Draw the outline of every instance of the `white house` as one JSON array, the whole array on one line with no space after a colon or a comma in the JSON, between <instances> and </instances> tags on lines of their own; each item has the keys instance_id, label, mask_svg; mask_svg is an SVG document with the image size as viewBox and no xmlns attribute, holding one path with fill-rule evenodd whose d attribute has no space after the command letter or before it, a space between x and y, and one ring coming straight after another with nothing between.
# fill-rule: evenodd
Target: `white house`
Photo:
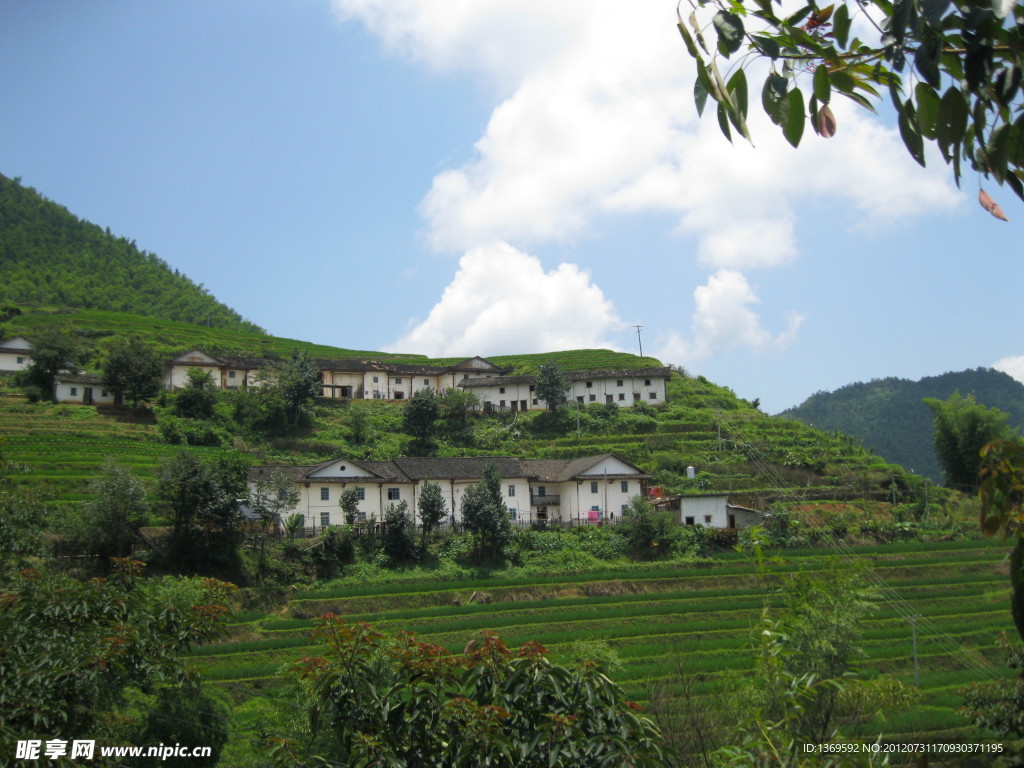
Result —
<instances>
[{"instance_id":1,"label":"white house","mask_svg":"<svg viewBox=\"0 0 1024 768\"><path fill-rule=\"evenodd\" d=\"M107 386L100 376L84 373L79 374L61 373L55 379L55 399L61 402L85 404L114 404L117 400L115 392Z\"/></svg>"},{"instance_id":2,"label":"white house","mask_svg":"<svg viewBox=\"0 0 1024 768\"><path fill-rule=\"evenodd\" d=\"M569 385L568 400L582 405L599 404L613 404L619 407L628 407L639 401L653 405L666 402L666 386L671 374L670 368L641 368L635 369L566 371L563 374ZM470 379L459 382L459 386L475 393L485 409L535 410L547 408L546 402L535 396L536 376L493 376Z\"/></svg>"},{"instance_id":3,"label":"white house","mask_svg":"<svg viewBox=\"0 0 1024 768\"><path fill-rule=\"evenodd\" d=\"M501 477L505 503L513 520L526 523L537 521L586 522L615 521L634 496L642 495L642 484L651 477L635 466L611 453L577 459L527 460L505 457L431 458L399 458L389 461L353 461L343 458L333 459L314 466L264 466L251 468L249 476L250 488L254 488L260 477L280 473L292 479L300 493L298 504L289 513L303 514L307 528L316 529L345 522L339 503L342 491L351 486L359 492L359 516L365 520L380 520L387 505L405 501L415 517L423 484L428 481L439 484L446 502L450 522L461 522L460 505L464 490L482 479L487 465L493 463Z\"/></svg>"},{"instance_id":4,"label":"white house","mask_svg":"<svg viewBox=\"0 0 1024 768\"><path fill-rule=\"evenodd\" d=\"M32 343L20 336L0 342L0 371L9 372L19 371L28 368L31 363L31 357Z\"/></svg>"},{"instance_id":5,"label":"white house","mask_svg":"<svg viewBox=\"0 0 1024 768\"><path fill-rule=\"evenodd\" d=\"M740 529L761 523L763 519L763 514L755 510L729 503L729 494L717 493L706 494L691 494L652 498L651 500L657 508L668 509L673 512L676 522L682 525L699 525L710 528L731 529Z\"/></svg>"}]
</instances>

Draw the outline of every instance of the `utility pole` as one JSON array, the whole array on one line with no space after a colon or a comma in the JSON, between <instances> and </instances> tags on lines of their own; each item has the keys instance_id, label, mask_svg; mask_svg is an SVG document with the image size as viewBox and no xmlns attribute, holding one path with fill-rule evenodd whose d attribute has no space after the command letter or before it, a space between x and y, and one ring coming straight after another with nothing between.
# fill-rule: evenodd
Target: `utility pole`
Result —
<instances>
[{"instance_id":1,"label":"utility pole","mask_svg":"<svg viewBox=\"0 0 1024 768\"><path fill-rule=\"evenodd\" d=\"M642 343L640 331L643 326L639 324L634 326L637 330L639 349L640 353L640 357L643 357L642 347Z\"/></svg>"}]
</instances>

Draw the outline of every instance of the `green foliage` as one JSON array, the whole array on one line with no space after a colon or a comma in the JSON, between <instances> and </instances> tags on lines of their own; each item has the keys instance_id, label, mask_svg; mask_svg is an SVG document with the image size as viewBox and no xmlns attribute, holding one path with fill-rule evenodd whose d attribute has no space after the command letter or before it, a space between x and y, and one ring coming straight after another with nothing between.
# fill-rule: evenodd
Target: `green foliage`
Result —
<instances>
[{"instance_id":1,"label":"green foliage","mask_svg":"<svg viewBox=\"0 0 1024 768\"><path fill-rule=\"evenodd\" d=\"M19 569L28 564L28 558L42 554L41 535L46 517L46 510L38 493L29 489L16 487L10 477L23 469L6 460L3 453L4 440L0 437L0 578L10 571Z\"/></svg>"},{"instance_id":2,"label":"green foliage","mask_svg":"<svg viewBox=\"0 0 1024 768\"><path fill-rule=\"evenodd\" d=\"M420 389L414 393L404 406L402 410L402 419L403 431L424 446L429 445L435 433L437 420L440 416L440 404L438 398L432 389Z\"/></svg>"},{"instance_id":3,"label":"green foliage","mask_svg":"<svg viewBox=\"0 0 1024 768\"><path fill-rule=\"evenodd\" d=\"M627 509L622 512L622 520L615 529L626 539L632 555L640 559L648 560L667 556L672 553L674 542L679 532L679 527L668 510L658 511L647 501L638 495L632 498Z\"/></svg>"},{"instance_id":4,"label":"green foliage","mask_svg":"<svg viewBox=\"0 0 1024 768\"><path fill-rule=\"evenodd\" d=\"M479 399L475 392L457 387L450 387L445 389L439 400L441 415L447 420L465 423L470 412L479 406Z\"/></svg>"},{"instance_id":5,"label":"green foliage","mask_svg":"<svg viewBox=\"0 0 1024 768\"><path fill-rule=\"evenodd\" d=\"M1015 671L1014 677L1008 680L971 684L958 691L963 698L963 709L977 728L993 732L1001 738L1024 739L1024 653L1024 648L1019 644L1012 644L1004 633L999 639L999 647L1008 668Z\"/></svg>"},{"instance_id":6,"label":"green foliage","mask_svg":"<svg viewBox=\"0 0 1024 768\"><path fill-rule=\"evenodd\" d=\"M552 360L541 364L538 371L534 394L540 400L544 400L549 411L557 411L566 403L569 389L569 384L557 362Z\"/></svg>"},{"instance_id":7,"label":"green foliage","mask_svg":"<svg viewBox=\"0 0 1024 768\"><path fill-rule=\"evenodd\" d=\"M138 764L146 766L166 766L211 768L216 765L227 741L230 712L229 704L190 681L180 686L162 686L146 700L147 708L130 735L130 741L140 745L201 745L210 748L211 754L205 757L142 757Z\"/></svg>"},{"instance_id":8,"label":"green foliage","mask_svg":"<svg viewBox=\"0 0 1024 768\"><path fill-rule=\"evenodd\" d=\"M464 654L456 655L403 633L391 641L364 624L348 624L333 617L324 617L315 636L329 647L330 656L306 659L297 668L309 691L312 732L321 736L306 748L292 741L281 744L277 750L282 760L308 766L319 762L304 753L323 754L350 766L445 767L489 765L498 768L553 768L586 765L662 766L658 731L593 663L574 670L552 664L541 645L528 642L515 654L493 633L485 633L469 643Z\"/></svg>"},{"instance_id":9,"label":"green foliage","mask_svg":"<svg viewBox=\"0 0 1024 768\"><path fill-rule=\"evenodd\" d=\"M415 539L415 526L408 510L408 505L405 501L401 501L397 504L389 504L385 507L383 515L384 529L382 540L382 550L392 564L401 565L415 562L419 553Z\"/></svg>"},{"instance_id":10,"label":"green foliage","mask_svg":"<svg viewBox=\"0 0 1024 768\"><path fill-rule=\"evenodd\" d=\"M5 639L0 652L0 742L5 754L13 754L15 739L89 738L104 741L116 736L119 720L113 714L128 687L147 686L162 682L181 685L186 675L181 659L195 644L216 637L227 609L224 603L231 585L207 579L199 586L200 601L183 603L160 583L138 579L141 562L118 560L111 578L80 583L69 578L30 570L11 575L5 585L5 599L0 602L0 633Z\"/></svg>"},{"instance_id":11,"label":"green foliage","mask_svg":"<svg viewBox=\"0 0 1024 768\"><path fill-rule=\"evenodd\" d=\"M217 401L219 391L210 373L200 368L190 368L187 373L185 386L172 396L171 400L173 413L181 418L198 419L210 419L214 413L214 407Z\"/></svg>"},{"instance_id":12,"label":"green foliage","mask_svg":"<svg viewBox=\"0 0 1024 768\"><path fill-rule=\"evenodd\" d=\"M501 479L494 463L487 463L482 480L466 489L460 503L460 511L464 527L474 538L477 559L483 563L495 564L503 561L505 557L505 550L512 538L512 528L501 487Z\"/></svg>"},{"instance_id":13,"label":"green foliage","mask_svg":"<svg viewBox=\"0 0 1024 768\"><path fill-rule=\"evenodd\" d=\"M329 526L322 534L319 541L307 551L307 557L314 570L314 574L317 579L324 580L337 578L346 567L354 563L356 556L354 538L350 527Z\"/></svg>"},{"instance_id":14,"label":"green foliage","mask_svg":"<svg viewBox=\"0 0 1024 768\"><path fill-rule=\"evenodd\" d=\"M431 532L444 520L448 513L447 506L439 485L428 480L422 484L417 504L419 520L422 531L421 555L425 554Z\"/></svg>"},{"instance_id":15,"label":"green foliage","mask_svg":"<svg viewBox=\"0 0 1024 768\"><path fill-rule=\"evenodd\" d=\"M16 181L0 176L0 299L25 304L103 309L256 333L262 330L217 300L204 289L152 254L139 250L133 241L115 237L94 224L82 220Z\"/></svg>"},{"instance_id":16,"label":"green foliage","mask_svg":"<svg viewBox=\"0 0 1024 768\"><path fill-rule=\"evenodd\" d=\"M30 366L16 376L18 383L27 388L31 388L36 397L29 399L40 399L53 400L55 396L55 379L61 371L76 373L85 354L78 340L65 330L53 329L34 338Z\"/></svg>"},{"instance_id":17,"label":"green foliage","mask_svg":"<svg viewBox=\"0 0 1024 768\"><path fill-rule=\"evenodd\" d=\"M115 338L106 348L102 365L103 376L106 384L117 392L132 406L137 406L139 402L155 398L163 389L163 362L152 346L133 336Z\"/></svg>"},{"instance_id":18,"label":"green foliage","mask_svg":"<svg viewBox=\"0 0 1024 768\"><path fill-rule=\"evenodd\" d=\"M110 461L105 465L102 472L91 484L92 499L83 505L86 540L87 545L92 552L105 558L130 556L138 539L139 529L147 523L149 508L146 491L141 481L126 467Z\"/></svg>"},{"instance_id":19,"label":"green foliage","mask_svg":"<svg viewBox=\"0 0 1024 768\"><path fill-rule=\"evenodd\" d=\"M352 486L343 489L340 495L339 504L346 524L350 526L355 524L358 513L359 492L357 487Z\"/></svg>"},{"instance_id":20,"label":"green foliage","mask_svg":"<svg viewBox=\"0 0 1024 768\"><path fill-rule=\"evenodd\" d=\"M241 542L241 515L238 501L247 497L246 477L248 462L238 455L227 455L205 460L188 451L181 451L162 466L158 493L171 526L167 565L187 572L212 566L237 570L238 548Z\"/></svg>"},{"instance_id":21,"label":"green foliage","mask_svg":"<svg viewBox=\"0 0 1024 768\"><path fill-rule=\"evenodd\" d=\"M261 388L270 386L278 390L285 403L289 421L293 426L298 425L300 418L307 413L307 410L322 393L322 385L319 369L307 352L294 349L290 359L275 364L271 367Z\"/></svg>"},{"instance_id":22,"label":"green foliage","mask_svg":"<svg viewBox=\"0 0 1024 768\"><path fill-rule=\"evenodd\" d=\"M935 425L934 438L935 452L943 469L947 486L967 492L972 492L978 489L982 447L991 441L1009 436L1010 431L1005 424L1008 415L996 409L977 404L972 396L962 397L955 391L947 400L925 399L925 404L932 410Z\"/></svg>"},{"instance_id":23,"label":"green foliage","mask_svg":"<svg viewBox=\"0 0 1024 768\"><path fill-rule=\"evenodd\" d=\"M287 404L281 391L276 387L264 384L231 393L234 407L233 418L240 429L251 436L264 439L285 434L289 428Z\"/></svg>"},{"instance_id":24,"label":"green foliage","mask_svg":"<svg viewBox=\"0 0 1024 768\"><path fill-rule=\"evenodd\" d=\"M1024 198L1024 123L1020 119L1022 108L1021 73L1024 69L1021 18L1024 6L1011 0L990 5L873 0L866 6L844 1L821 7L812 3L793 12L767 0L732 2L725 0L691 0L692 14L677 24L688 52L698 63L694 92L698 112L702 112L709 96L717 103L719 126L731 141L731 129L747 139L748 87L745 68L758 59L766 59L769 67L761 91L762 107L794 148L800 143L806 122L822 137L830 138L838 129L829 102L839 94L872 111L872 100L887 90L898 117L899 131L909 153L922 167L925 163L924 141L933 141L959 184L962 162ZM861 11L875 28L874 41L849 38L854 17ZM741 59L726 82L717 63L738 54ZM978 199L992 214L1005 218L984 191ZM744 18L756 16L756 31L747 28ZM704 36L712 27L715 34L709 45Z\"/></svg>"}]
</instances>

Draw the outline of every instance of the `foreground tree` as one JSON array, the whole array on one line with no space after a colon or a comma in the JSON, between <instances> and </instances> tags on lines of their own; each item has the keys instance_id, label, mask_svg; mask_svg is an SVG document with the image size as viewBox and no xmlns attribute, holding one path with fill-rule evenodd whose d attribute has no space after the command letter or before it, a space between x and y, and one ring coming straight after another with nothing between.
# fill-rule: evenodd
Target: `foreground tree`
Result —
<instances>
[{"instance_id":1,"label":"foreground tree","mask_svg":"<svg viewBox=\"0 0 1024 768\"><path fill-rule=\"evenodd\" d=\"M153 348L136 337L117 337L108 347L102 368L105 382L130 404L134 407L140 402L156 397L163 390L163 363Z\"/></svg>"},{"instance_id":2,"label":"foreground tree","mask_svg":"<svg viewBox=\"0 0 1024 768\"><path fill-rule=\"evenodd\" d=\"M340 495L339 503L346 525L354 525L359 513L358 506L360 499L359 489L354 486L344 489Z\"/></svg>"},{"instance_id":3,"label":"foreground tree","mask_svg":"<svg viewBox=\"0 0 1024 768\"><path fill-rule=\"evenodd\" d=\"M995 439L1008 437L1012 432L1005 422L1009 415L999 410L976 403L973 396L961 397L958 391L945 400L930 398L923 400L933 413L934 423L934 444L936 455L943 469L946 486L970 493L978 490L982 448Z\"/></svg>"},{"instance_id":4,"label":"foreground tree","mask_svg":"<svg viewBox=\"0 0 1024 768\"><path fill-rule=\"evenodd\" d=\"M173 395L172 409L175 415L182 418L197 419L202 420L212 418L219 393L211 374L200 368L190 368L186 375L186 383L184 387Z\"/></svg>"},{"instance_id":5,"label":"foreground tree","mask_svg":"<svg viewBox=\"0 0 1024 768\"><path fill-rule=\"evenodd\" d=\"M502 768L575 768L579 766L630 766L641 768L663 766L658 730L593 663L577 670L551 664L542 645L530 642L514 653L494 633L484 633L470 642L461 656L403 633L391 640L364 624L349 624L334 616L324 616L314 636L329 649L328 656L304 659L296 668L306 686L310 702L311 744L281 741L276 749L279 762L313 766L326 762L356 766L387 766L391 768L454 768L473 765Z\"/></svg>"},{"instance_id":6,"label":"foreground tree","mask_svg":"<svg viewBox=\"0 0 1024 768\"><path fill-rule=\"evenodd\" d=\"M747 139L748 91L759 92L764 110L794 147L799 145L808 121L818 134L828 139L839 129L829 103L837 93L872 111L874 100L887 93L897 113L900 133L908 152L921 166L925 164L924 141L934 142L959 185L963 162L979 174L1006 185L1024 199L1024 127L1021 83L1024 70L1024 5L1010 0L923 0L841 0L825 6L812 1L794 9L772 0L689 0L689 14L684 21L681 4L678 26L687 50L698 64L694 92L697 109L702 113L709 97L717 103L717 119L724 134L731 139L732 131ZM757 58L768 62L763 84L748 86L746 72ZM867 40L851 37L851 29L858 18L875 28ZM994 216L1006 218L983 190L978 199ZM718 62L739 58L728 80L724 79Z\"/></svg>"},{"instance_id":7,"label":"foreground tree","mask_svg":"<svg viewBox=\"0 0 1024 768\"><path fill-rule=\"evenodd\" d=\"M320 371L307 353L294 350L290 359L271 366L269 381L262 386L272 386L280 392L286 405L289 422L292 426L296 426L308 408L323 391Z\"/></svg>"},{"instance_id":8,"label":"foreground tree","mask_svg":"<svg viewBox=\"0 0 1024 768\"><path fill-rule=\"evenodd\" d=\"M194 645L219 635L231 585L211 580L140 580L141 562L119 559L110 578L81 583L62 575L52 575L36 570L23 570L7 578L0 606L0 704L0 748L5 756L14 756L16 739L94 739L101 742L119 738L123 722L116 712L128 687L146 687L161 683L181 685L189 675L182 661Z\"/></svg>"},{"instance_id":9,"label":"foreground tree","mask_svg":"<svg viewBox=\"0 0 1024 768\"><path fill-rule=\"evenodd\" d=\"M402 409L403 432L411 436L419 443L424 446L430 444L435 434L437 421L440 415L440 403L435 393L430 389L422 389L415 392Z\"/></svg>"},{"instance_id":10,"label":"foreground tree","mask_svg":"<svg viewBox=\"0 0 1024 768\"><path fill-rule=\"evenodd\" d=\"M382 548L384 553L393 564L407 564L415 561L418 555L415 539L415 525L409 512L407 502L401 500L398 504L388 504L383 513L384 529L382 539Z\"/></svg>"}]
</instances>

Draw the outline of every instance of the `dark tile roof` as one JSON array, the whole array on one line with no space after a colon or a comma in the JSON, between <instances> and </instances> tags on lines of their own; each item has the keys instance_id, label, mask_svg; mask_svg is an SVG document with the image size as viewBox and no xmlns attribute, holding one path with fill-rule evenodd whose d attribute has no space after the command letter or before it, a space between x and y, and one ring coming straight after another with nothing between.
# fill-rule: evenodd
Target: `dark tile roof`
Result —
<instances>
[{"instance_id":1,"label":"dark tile roof","mask_svg":"<svg viewBox=\"0 0 1024 768\"><path fill-rule=\"evenodd\" d=\"M395 458L394 463L400 467L404 474L413 480L429 480L481 479L488 464L494 464L501 477L523 477L528 475L519 459L508 457L465 457L445 458L425 457Z\"/></svg>"},{"instance_id":2,"label":"dark tile roof","mask_svg":"<svg viewBox=\"0 0 1024 768\"><path fill-rule=\"evenodd\" d=\"M61 382L80 384L94 386L106 386L103 377L95 374L85 373L61 373L56 376L55 380Z\"/></svg>"},{"instance_id":3,"label":"dark tile roof","mask_svg":"<svg viewBox=\"0 0 1024 768\"><path fill-rule=\"evenodd\" d=\"M671 374L671 368L636 368L624 369L563 371L563 375L569 381L581 381L601 379L629 379L668 378ZM501 376L481 377L461 380L456 383L460 386L466 388L513 385L518 384L535 384L538 377L527 375L520 376Z\"/></svg>"}]
</instances>

